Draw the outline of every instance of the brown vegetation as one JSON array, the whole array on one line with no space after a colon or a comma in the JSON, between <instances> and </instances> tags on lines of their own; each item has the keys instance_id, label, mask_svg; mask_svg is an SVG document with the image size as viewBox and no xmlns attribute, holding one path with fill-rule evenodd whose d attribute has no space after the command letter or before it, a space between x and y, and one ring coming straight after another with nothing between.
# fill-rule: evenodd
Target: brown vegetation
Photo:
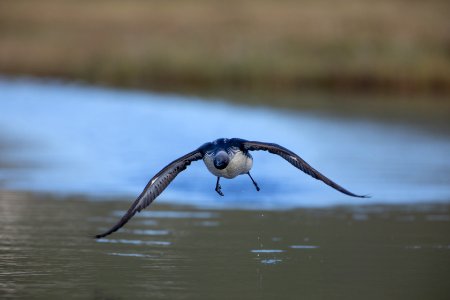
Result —
<instances>
[{"instance_id":1,"label":"brown vegetation","mask_svg":"<svg viewBox=\"0 0 450 300\"><path fill-rule=\"evenodd\" d=\"M89 1L61 0L43 0L35 2L20 0L2 0L0 4L0 73L59 77L84 80L90 82L126 86L165 88L189 86L200 87L293 88L304 87L339 88L352 90L359 89L450 91L450 5L448 1L365 0L273 1L265 0L231 1L196 0L146 1L95 0Z\"/></svg>"}]
</instances>

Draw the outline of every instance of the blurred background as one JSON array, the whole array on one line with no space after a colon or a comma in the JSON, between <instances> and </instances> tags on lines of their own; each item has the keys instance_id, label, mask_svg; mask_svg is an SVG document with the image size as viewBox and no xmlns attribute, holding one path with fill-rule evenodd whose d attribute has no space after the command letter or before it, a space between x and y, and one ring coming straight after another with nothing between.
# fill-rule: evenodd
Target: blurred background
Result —
<instances>
[{"instance_id":1,"label":"blurred background","mask_svg":"<svg viewBox=\"0 0 450 300\"><path fill-rule=\"evenodd\" d=\"M5 1L0 2L0 69L3 74L54 77L106 85L147 88L169 91L191 88L197 90L229 88L247 90L263 88L273 90L316 88L355 91L448 92L450 88L449 38L448 1L439 0L423 1L384 0L375 2L366 0L320 1L204 1L200 0L180 1L95 1L44 0L33 6L29 1Z\"/></svg>"},{"instance_id":2,"label":"blurred background","mask_svg":"<svg viewBox=\"0 0 450 300\"><path fill-rule=\"evenodd\" d=\"M165 298L170 299L211 298L271 299L282 294L287 299L304 296L308 299L345 299L363 296L367 299L449 299L450 258L450 159L450 22L448 1L364 0L205 1L201 0L144 1L1 0L0 13L0 299L59 298L67 294L79 299ZM243 176L221 182L225 198L214 192L215 179L199 161L178 176L151 207L113 236L95 241L90 237L114 224L154 174L171 161L205 143L221 137L234 137L278 143L301 155L311 165L354 193L372 195L368 200L344 196L295 169L279 157L256 151L252 174L262 189L258 194L249 179Z\"/></svg>"}]
</instances>

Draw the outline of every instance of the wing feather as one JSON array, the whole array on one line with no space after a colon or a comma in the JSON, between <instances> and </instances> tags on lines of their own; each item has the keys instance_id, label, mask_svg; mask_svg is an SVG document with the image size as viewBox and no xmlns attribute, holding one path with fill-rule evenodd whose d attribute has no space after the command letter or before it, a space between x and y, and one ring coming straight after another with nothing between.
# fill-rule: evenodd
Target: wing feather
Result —
<instances>
[{"instance_id":1,"label":"wing feather","mask_svg":"<svg viewBox=\"0 0 450 300\"><path fill-rule=\"evenodd\" d=\"M151 179L132 205L118 223L114 225L111 229L101 234L94 236L97 238L102 238L116 231L126 224L135 214L150 205L164 190L178 174L187 168L192 162L204 158L200 148L175 160L166 166Z\"/></svg>"},{"instance_id":2,"label":"wing feather","mask_svg":"<svg viewBox=\"0 0 450 300\"><path fill-rule=\"evenodd\" d=\"M255 141L243 141L242 144L244 149L248 151L255 151L260 150L267 151L273 154L279 155L284 159L300 170L314 178L321 181L335 189L345 194L350 196L364 198L369 196L358 195L351 192L337 184L316 170L305 161L293 152L277 144L271 143L267 143Z\"/></svg>"}]
</instances>

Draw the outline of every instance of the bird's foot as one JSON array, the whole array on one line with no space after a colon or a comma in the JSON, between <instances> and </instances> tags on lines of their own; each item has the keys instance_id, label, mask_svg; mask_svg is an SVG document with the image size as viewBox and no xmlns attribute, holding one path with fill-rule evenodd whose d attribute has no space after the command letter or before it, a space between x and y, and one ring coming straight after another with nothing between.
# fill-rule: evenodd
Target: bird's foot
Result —
<instances>
[{"instance_id":1,"label":"bird's foot","mask_svg":"<svg viewBox=\"0 0 450 300\"><path fill-rule=\"evenodd\" d=\"M217 185L215 190L219 195L224 196L223 192L221 190L221 186L219 185Z\"/></svg>"},{"instance_id":2,"label":"bird's foot","mask_svg":"<svg viewBox=\"0 0 450 300\"><path fill-rule=\"evenodd\" d=\"M220 182L220 177L217 177L216 185L215 190L219 195L224 196L223 192L221 190L221 186L219 182Z\"/></svg>"},{"instance_id":3,"label":"bird's foot","mask_svg":"<svg viewBox=\"0 0 450 300\"><path fill-rule=\"evenodd\" d=\"M255 187L258 192L260 191L260 189L258 185L255 180L254 180L250 174L250 172L246 173L248 174L253 183Z\"/></svg>"}]
</instances>

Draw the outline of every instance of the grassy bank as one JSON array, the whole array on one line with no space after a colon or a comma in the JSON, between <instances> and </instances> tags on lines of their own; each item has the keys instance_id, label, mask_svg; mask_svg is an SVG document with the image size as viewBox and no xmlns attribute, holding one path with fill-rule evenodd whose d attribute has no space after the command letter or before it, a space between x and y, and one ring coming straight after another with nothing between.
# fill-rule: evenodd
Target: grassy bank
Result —
<instances>
[{"instance_id":1,"label":"grassy bank","mask_svg":"<svg viewBox=\"0 0 450 300\"><path fill-rule=\"evenodd\" d=\"M362 0L276 1L206 1L202 0L144 1L105 1L43 0L38 2L5 0L0 2L0 73L58 77L82 80L93 83L150 88L170 89L174 87L217 88L258 88L284 89L312 87L349 90L436 91L450 92L450 22L448 16L450 5L447 1Z\"/></svg>"}]
</instances>

